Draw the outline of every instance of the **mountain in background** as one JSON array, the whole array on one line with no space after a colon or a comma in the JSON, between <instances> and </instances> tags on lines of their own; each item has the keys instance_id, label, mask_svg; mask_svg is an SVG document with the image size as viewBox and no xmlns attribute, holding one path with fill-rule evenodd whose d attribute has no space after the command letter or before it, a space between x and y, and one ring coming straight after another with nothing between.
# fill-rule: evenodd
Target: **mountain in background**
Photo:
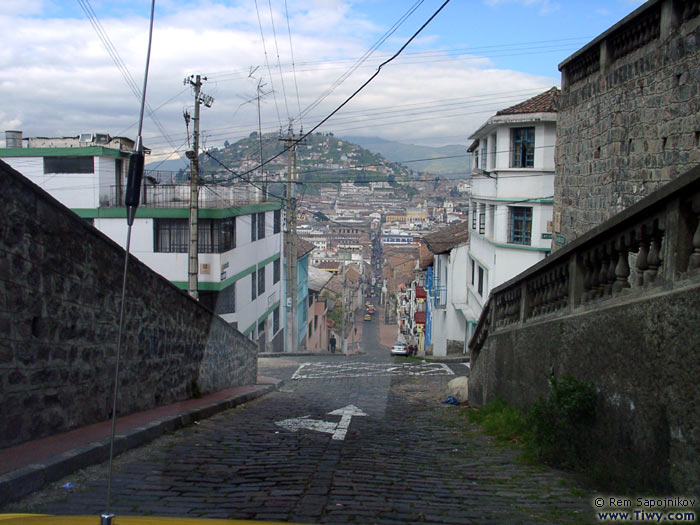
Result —
<instances>
[{"instance_id":1,"label":"mountain in background","mask_svg":"<svg viewBox=\"0 0 700 525\"><path fill-rule=\"evenodd\" d=\"M440 147L436 147L408 144L383 139L376 137L368 137L346 136L345 140L359 145L368 150L381 155L389 161L403 164L412 170L432 173L450 178L456 178L464 175L470 171L471 161L471 154L467 153L467 146L461 145L448 145ZM404 162L412 159L433 159L429 160L413 162Z\"/></svg>"},{"instance_id":2,"label":"mountain in background","mask_svg":"<svg viewBox=\"0 0 700 525\"><path fill-rule=\"evenodd\" d=\"M181 169L185 169L189 167L189 162L184 155L180 159L176 158L169 160L164 161L158 160L154 160L148 163L148 155L146 158L147 163L145 166L145 170L166 171L173 171L177 172Z\"/></svg>"}]
</instances>

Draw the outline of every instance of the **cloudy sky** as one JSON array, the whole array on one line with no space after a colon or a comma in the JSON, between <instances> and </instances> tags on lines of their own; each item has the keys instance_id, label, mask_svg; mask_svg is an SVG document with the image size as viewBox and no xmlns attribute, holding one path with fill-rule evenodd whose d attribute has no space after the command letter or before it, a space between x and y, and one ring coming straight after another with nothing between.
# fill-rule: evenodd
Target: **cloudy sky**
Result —
<instances>
[{"instance_id":1,"label":"cloudy sky","mask_svg":"<svg viewBox=\"0 0 700 525\"><path fill-rule=\"evenodd\" d=\"M242 138L258 128L257 86L262 85L260 107L263 132L286 130L291 117L296 131L313 127L371 76L381 62L394 54L444 2L435 0L157 0L147 101L155 116L144 121L144 143L154 150L152 160L166 159L171 152L188 149L183 110L193 111L193 90L182 81L193 73L208 77L202 91L215 98L213 106L202 110L201 127L205 146L213 147ZM331 131L338 135L374 136L411 143L435 145L467 143L467 136L495 111L533 96L561 82L557 64L640 5L639 0L452 0L395 61L384 67L378 77L318 131ZM0 63L3 73L0 83L0 130L22 130L25 136L69 136L84 132L98 132L135 137L140 104L133 92L142 88L151 0L1 0L0 24L5 28Z\"/></svg>"}]
</instances>

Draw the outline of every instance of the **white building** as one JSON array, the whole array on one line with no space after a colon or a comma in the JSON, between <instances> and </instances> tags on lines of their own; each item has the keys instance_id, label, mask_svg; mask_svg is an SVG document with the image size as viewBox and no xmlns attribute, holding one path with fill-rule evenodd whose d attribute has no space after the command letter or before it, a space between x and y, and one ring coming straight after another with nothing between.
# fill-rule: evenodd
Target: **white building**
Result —
<instances>
[{"instance_id":1,"label":"white building","mask_svg":"<svg viewBox=\"0 0 700 525\"><path fill-rule=\"evenodd\" d=\"M466 283L468 278L469 234L466 222L460 222L423 237L428 248L433 254L432 275L426 281L426 289L431 307L427 310L426 330L430 330L429 345L432 345L432 353L436 356L466 353L467 323L474 314L468 304Z\"/></svg>"},{"instance_id":2,"label":"white building","mask_svg":"<svg viewBox=\"0 0 700 525\"><path fill-rule=\"evenodd\" d=\"M554 153L559 89L555 88L497 113L478 129L470 138L474 141L468 150L473 154L472 185L470 204L468 271L468 292L467 303L473 308L476 319L470 319L471 333L491 289L510 279L542 259L551 251L553 187L555 170Z\"/></svg>"},{"instance_id":3,"label":"white building","mask_svg":"<svg viewBox=\"0 0 700 525\"><path fill-rule=\"evenodd\" d=\"M240 193L237 187L200 188L198 286L200 301L259 344L261 350L282 349L284 317L282 294L282 215L280 202L261 202L256 192ZM124 197L128 158L134 142L123 138L113 139L107 135L83 135L58 139L27 139L30 147L22 147L22 140L7 142L16 147L0 149L0 158L122 246L126 243L127 229ZM132 228L131 253L181 289L187 289L189 226L189 185L150 184L144 181L140 205Z\"/></svg>"}]
</instances>

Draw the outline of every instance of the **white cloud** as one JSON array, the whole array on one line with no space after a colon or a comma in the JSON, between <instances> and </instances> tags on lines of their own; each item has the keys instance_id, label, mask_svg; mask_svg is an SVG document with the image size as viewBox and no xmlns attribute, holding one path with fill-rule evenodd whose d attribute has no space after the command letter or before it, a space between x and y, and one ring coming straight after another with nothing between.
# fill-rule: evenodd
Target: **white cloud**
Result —
<instances>
[{"instance_id":1,"label":"white cloud","mask_svg":"<svg viewBox=\"0 0 700 525\"><path fill-rule=\"evenodd\" d=\"M212 1L201 2L196 10L177 2L159 4L165 14L156 19L147 100L156 113L176 148L187 142L182 110L192 106L192 93L181 83L185 76L199 72L209 77L202 90L216 98L213 108L202 110L201 128L211 146L220 145L225 139L234 140L257 129L257 107L252 103L240 105L255 94L257 78L263 77L268 89L276 92L262 99L263 127L270 132L287 126L287 106L292 115L312 104L383 33L370 20L354 17L350 3L339 0L289 1L299 99L297 103L283 3L272 2L287 101L285 105L275 46L266 2L259 2L271 72L266 67L254 3L224 7ZM5 11L0 24L13 29L0 51L3 76L0 80L0 95L7 103L0 113L0 129L22 129L26 136L61 136L93 131L134 136L139 104L86 19L78 11L75 18L37 18ZM377 78L322 129L340 134L369 135L425 143L465 142L467 135L498 109L506 107L547 89L557 80L497 69L488 58L468 55L454 56L438 51L433 55L410 54L387 66ZM140 89L142 84L148 20L144 17L101 17L101 22ZM371 58L302 120L306 131L360 86L399 45L386 43L382 54ZM144 124L145 143L157 154L171 147L148 118ZM430 51L433 37L428 35L406 51ZM246 78L250 66L259 66L254 79Z\"/></svg>"}]
</instances>

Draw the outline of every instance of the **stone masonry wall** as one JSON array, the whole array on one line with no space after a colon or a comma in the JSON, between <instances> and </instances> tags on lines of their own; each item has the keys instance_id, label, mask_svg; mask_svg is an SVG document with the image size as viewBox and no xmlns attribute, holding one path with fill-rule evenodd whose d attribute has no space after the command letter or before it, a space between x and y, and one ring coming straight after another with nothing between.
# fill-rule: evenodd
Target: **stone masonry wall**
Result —
<instances>
[{"instance_id":1,"label":"stone masonry wall","mask_svg":"<svg viewBox=\"0 0 700 525\"><path fill-rule=\"evenodd\" d=\"M554 206L555 232L553 250L571 241L627 207L700 162L700 10L698 1L676 2L672 0L649 1L637 14L601 36L598 42L562 64L562 89L558 115Z\"/></svg>"},{"instance_id":2,"label":"stone masonry wall","mask_svg":"<svg viewBox=\"0 0 700 525\"><path fill-rule=\"evenodd\" d=\"M124 254L123 249L1 161L0 174L3 190L0 230L0 449L110 418ZM194 397L196 390L204 394L257 381L256 347L227 323L131 256L129 263L118 416Z\"/></svg>"},{"instance_id":3,"label":"stone masonry wall","mask_svg":"<svg viewBox=\"0 0 700 525\"><path fill-rule=\"evenodd\" d=\"M498 397L524 409L540 397L548 395L550 374L560 377L568 374L594 383L600 393L591 452L612 479L662 490L674 490L681 494L700 494L700 387L696 376L700 366L700 343L695 329L700 323L700 286L696 281L673 291L661 290L633 299L611 301L608 306L490 334L479 354L472 355L469 388L469 403L482 405Z\"/></svg>"}]
</instances>

